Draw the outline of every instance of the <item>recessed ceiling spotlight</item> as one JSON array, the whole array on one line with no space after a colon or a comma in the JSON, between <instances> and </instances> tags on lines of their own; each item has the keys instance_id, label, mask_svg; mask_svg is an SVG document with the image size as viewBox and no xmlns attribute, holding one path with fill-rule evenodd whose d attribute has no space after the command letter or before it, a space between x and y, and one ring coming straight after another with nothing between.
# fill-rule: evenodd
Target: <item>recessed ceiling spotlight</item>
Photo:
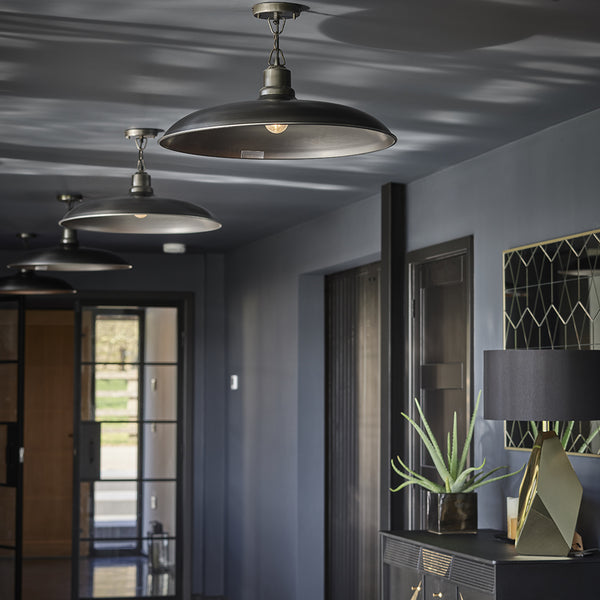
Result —
<instances>
[{"instance_id":1,"label":"recessed ceiling spotlight","mask_svg":"<svg viewBox=\"0 0 600 600\"><path fill-rule=\"evenodd\" d=\"M186 245L182 243L163 243L163 252L169 254L184 254L186 251Z\"/></svg>"}]
</instances>

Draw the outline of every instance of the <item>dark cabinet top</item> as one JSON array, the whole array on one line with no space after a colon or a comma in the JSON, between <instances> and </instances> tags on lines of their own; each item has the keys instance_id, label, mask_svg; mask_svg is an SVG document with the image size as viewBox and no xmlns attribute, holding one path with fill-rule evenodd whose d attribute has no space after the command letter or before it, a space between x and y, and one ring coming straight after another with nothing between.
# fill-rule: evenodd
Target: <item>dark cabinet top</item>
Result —
<instances>
[{"instance_id":1,"label":"dark cabinet top","mask_svg":"<svg viewBox=\"0 0 600 600\"><path fill-rule=\"evenodd\" d=\"M424 531L385 531L380 533L385 536L394 539L404 540L435 551L446 551L455 556L460 556L471 559L496 564L521 562L534 563L563 562L573 562L600 563L600 553L582 557L528 556L518 554L513 544L505 540L501 531L483 529L474 534L446 534L440 535Z\"/></svg>"}]
</instances>

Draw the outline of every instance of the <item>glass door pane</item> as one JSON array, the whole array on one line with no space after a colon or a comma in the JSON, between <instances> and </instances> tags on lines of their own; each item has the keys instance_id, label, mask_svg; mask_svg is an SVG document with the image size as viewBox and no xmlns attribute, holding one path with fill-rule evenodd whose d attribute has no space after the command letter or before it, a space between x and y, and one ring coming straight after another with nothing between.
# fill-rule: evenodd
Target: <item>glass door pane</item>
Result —
<instances>
[{"instance_id":1,"label":"glass door pane","mask_svg":"<svg viewBox=\"0 0 600 600\"><path fill-rule=\"evenodd\" d=\"M84 307L81 312L82 325L79 482L79 598L176 597L176 542L178 399L177 308L137 307Z\"/></svg>"},{"instance_id":2,"label":"glass door pane","mask_svg":"<svg viewBox=\"0 0 600 600\"><path fill-rule=\"evenodd\" d=\"M21 364L22 364L22 305L17 301L0 301L0 587L2 598L20 600L22 584L22 459L21 451L23 432L22 422L23 408L22 392L23 388Z\"/></svg>"}]
</instances>

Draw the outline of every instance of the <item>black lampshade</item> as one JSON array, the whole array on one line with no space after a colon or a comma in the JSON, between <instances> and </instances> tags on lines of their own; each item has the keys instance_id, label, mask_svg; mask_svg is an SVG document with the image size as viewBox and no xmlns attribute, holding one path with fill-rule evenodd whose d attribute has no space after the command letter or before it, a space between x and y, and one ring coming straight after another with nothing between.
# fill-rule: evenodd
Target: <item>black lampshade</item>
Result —
<instances>
[{"instance_id":1,"label":"black lampshade","mask_svg":"<svg viewBox=\"0 0 600 600\"><path fill-rule=\"evenodd\" d=\"M494 350L484 351L484 418L495 420L592 420L600 418L600 350L584 350L516 349L512 350Z\"/></svg>"}]
</instances>

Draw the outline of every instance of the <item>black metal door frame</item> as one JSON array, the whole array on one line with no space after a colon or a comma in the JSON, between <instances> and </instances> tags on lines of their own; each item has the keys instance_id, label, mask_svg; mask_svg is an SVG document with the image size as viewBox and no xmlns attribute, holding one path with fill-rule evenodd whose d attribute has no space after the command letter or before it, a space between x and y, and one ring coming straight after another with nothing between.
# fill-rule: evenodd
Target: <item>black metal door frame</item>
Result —
<instances>
[{"instance_id":1,"label":"black metal door frame","mask_svg":"<svg viewBox=\"0 0 600 600\"><path fill-rule=\"evenodd\" d=\"M185 598L189 595L188 584L183 580L184 572L189 574L191 541L184 527L185 516L190 514L191 499L184 496L184 490L191 490L191 458L184 455L184 448L189 448L192 437L191 398L192 382L193 336L185 335L186 330L193 330L193 293L144 293L113 292L107 297L92 292L88 293L83 292L75 303L75 349L74 418L73 437L74 449L73 472L73 491L71 600L79 600L79 538L80 516L79 512L81 497L79 486L80 460L78 449L80 442L79 425L81 421L81 380L82 328L81 317L83 308L93 306L111 307L122 309L126 307L169 307L178 309L177 333L179 358L177 366L178 390L177 415L176 518L176 544L175 551L176 559L175 576L176 588L175 595L162 597L177 600Z\"/></svg>"},{"instance_id":2,"label":"black metal door frame","mask_svg":"<svg viewBox=\"0 0 600 600\"><path fill-rule=\"evenodd\" d=\"M24 369L25 347L25 301L23 297L0 298L0 302L14 304L17 310L17 348L16 359L0 360L4 364L17 364L17 374L16 421L1 421L0 425L6 426L7 432L7 443L6 448L1 450L5 451L6 470L5 483L1 483L0 487L9 488L15 488L15 509L13 517L15 537L12 545L0 545L0 550L6 550L14 552L13 586L14 591L13 600L21 600L22 595L23 549L23 473L24 447Z\"/></svg>"},{"instance_id":3,"label":"black metal door frame","mask_svg":"<svg viewBox=\"0 0 600 600\"><path fill-rule=\"evenodd\" d=\"M418 420L412 398L421 399L423 390L421 367L421 360L423 349L422 330L423 322L420 292L422 286L421 275L423 268L436 262L455 257L463 257L463 272L465 295L464 315L466 328L464 332L465 338L466 356L463 375L465 404L465 420L469 417L473 401L472 378L473 358L473 236L468 236L407 253L408 288L407 292L409 319L407 350L408 377L407 384L407 398L411 399L406 408L408 415ZM421 490L410 485L405 513L406 528L411 529L424 528L422 512ZM417 457L417 447L419 443L413 428L409 428L406 448L409 467L418 472Z\"/></svg>"}]
</instances>

